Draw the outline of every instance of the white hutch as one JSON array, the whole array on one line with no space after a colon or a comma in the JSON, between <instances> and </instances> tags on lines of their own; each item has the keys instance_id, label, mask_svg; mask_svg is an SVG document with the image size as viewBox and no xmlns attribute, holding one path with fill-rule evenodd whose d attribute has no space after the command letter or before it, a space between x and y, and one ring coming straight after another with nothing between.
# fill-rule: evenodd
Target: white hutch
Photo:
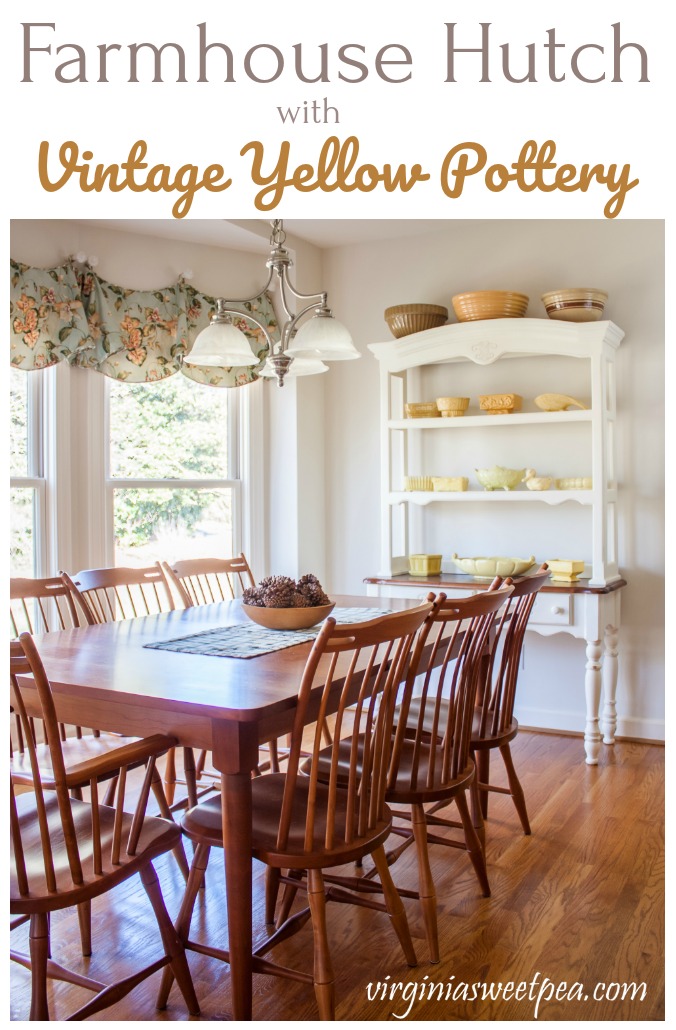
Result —
<instances>
[{"instance_id":1,"label":"white hutch","mask_svg":"<svg viewBox=\"0 0 676 1030\"><path fill-rule=\"evenodd\" d=\"M528 629L543 635L565 632L586 641L586 706L585 747L588 764L597 764L601 740L612 745L617 721L615 705L622 578L618 571L617 524L615 356L624 334L613 322L578 323L536 319L499 319L447 325L369 347L380 364L381 454L381 550L379 574L366 580L369 595L423 597L430 589L443 588L447 594L484 588L480 581L459 573L449 556L487 554L535 555L538 562L561 557L585 560L585 573L576 584L551 583L540 593ZM551 475L554 479L591 480L591 489L530 491L524 484L511 491L483 491L473 470L496 464L514 468L537 466L537 475ZM464 417L405 418L405 403L431 400L439 396L470 396L470 405ZM404 490L407 476L467 476L470 488L461 492ZM490 415L479 410L478 395L509 392L523 396L523 410L508 414ZM442 575L415 578L407 573L409 553L443 553ZM587 405L583 410L541 411L533 398L547 391L571 395Z\"/></svg>"}]
</instances>

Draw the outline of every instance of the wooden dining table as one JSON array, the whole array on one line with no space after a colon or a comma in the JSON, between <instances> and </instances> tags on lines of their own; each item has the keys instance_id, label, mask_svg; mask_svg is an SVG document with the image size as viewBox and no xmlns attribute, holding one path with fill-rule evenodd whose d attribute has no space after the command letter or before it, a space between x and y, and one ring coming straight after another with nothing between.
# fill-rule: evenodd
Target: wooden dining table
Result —
<instances>
[{"instance_id":1,"label":"wooden dining table","mask_svg":"<svg viewBox=\"0 0 676 1030\"><path fill-rule=\"evenodd\" d=\"M234 624L250 624L238 600L110 623L34 636L53 689L58 718L65 723L138 736L161 732L174 737L180 746L211 750L215 768L220 772L233 1018L240 1021L252 1018L252 803L251 778L259 760L259 746L291 731L300 677L312 644L307 642L251 658L233 658L162 650L146 646ZM396 611L417 605L417 600L343 596L335 598L338 607L354 607ZM40 708L28 681L24 686L27 703L36 715ZM332 695L337 709L340 687L339 679ZM310 706L307 723L313 722L316 711Z\"/></svg>"}]
</instances>

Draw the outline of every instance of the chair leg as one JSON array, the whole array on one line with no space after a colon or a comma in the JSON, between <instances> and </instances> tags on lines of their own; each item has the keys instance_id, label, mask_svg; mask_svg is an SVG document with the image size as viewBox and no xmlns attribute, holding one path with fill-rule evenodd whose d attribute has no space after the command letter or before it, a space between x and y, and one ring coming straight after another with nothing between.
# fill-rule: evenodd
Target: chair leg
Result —
<instances>
[{"instance_id":1,"label":"chair leg","mask_svg":"<svg viewBox=\"0 0 676 1030\"><path fill-rule=\"evenodd\" d=\"M141 879L154 911L166 953L170 960L170 968L176 980L190 1014L195 1016L200 1014L200 1010L186 957L184 946L167 912L158 879L153 866L149 864L140 870Z\"/></svg>"},{"instance_id":2,"label":"chair leg","mask_svg":"<svg viewBox=\"0 0 676 1030\"><path fill-rule=\"evenodd\" d=\"M270 773L278 773L280 770L279 760L278 743L276 738L268 742L268 748L270 759Z\"/></svg>"},{"instance_id":3,"label":"chair leg","mask_svg":"<svg viewBox=\"0 0 676 1030\"><path fill-rule=\"evenodd\" d=\"M91 900L79 903L77 909L81 941L82 955L86 957L91 956L92 952L91 937Z\"/></svg>"},{"instance_id":4,"label":"chair leg","mask_svg":"<svg viewBox=\"0 0 676 1030\"><path fill-rule=\"evenodd\" d=\"M474 758L476 770L476 778L479 783L488 785L490 781L490 749L480 749L474 754ZM481 804L481 813L485 821L488 817L488 791L484 790L479 792Z\"/></svg>"},{"instance_id":5,"label":"chair leg","mask_svg":"<svg viewBox=\"0 0 676 1030\"><path fill-rule=\"evenodd\" d=\"M275 923L275 911L278 897L280 882L281 871L278 867L266 866L265 883L265 921L268 926Z\"/></svg>"},{"instance_id":6,"label":"chair leg","mask_svg":"<svg viewBox=\"0 0 676 1030\"><path fill-rule=\"evenodd\" d=\"M167 753L164 776L164 790L167 801L169 805L173 804L176 786L175 749L171 748Z\"/></svg>"},{"instance_id":7,"label":"chair leg","mask_svg":"<svg viewBox=\"0 0 676 1030\"><path fill-rule=\"evenodd\" d=\"M419 804L413 804L411 811L411 822L417 855L418 877L419 884L418 888L431 962L439 963L439 953L436 892L430 865L427 838L427 825L423 806Z\"/></svg>"},{"instance_id":8,"label":"chair leg","mask_svg":"<svg viewBox=\"0 0 676 1030\"><path fill-rule=\"evenodd\" d=\"M105 806L113 807L119 776L114 776L109 782L108 786L102 802Z\"/></svg>"},{"instance_id":9,"label":"chair leg","mask_svg":"<svg viewBox=\"0 0 676 1030\"><path fill-rule=\"evenodd\" d=\"M312 919L314 943L314 965L313 976L315 993L319 1010L320 1019L333 1021L335 1017L335 992L334 975L329 951L326 920L326 904L324 883L321 870L311 868L308 872L308 898Z\"/></svg>"},{"instance_id":10,"label":"chair leg","mask_svg":"<svg viewBox=\"0 0 676 1030\"><path fill-rule=\"evenodd\" d=\"M523 830L525 835L531 835L531 830L527 812L524 792L519 780L512 760L511 751L509 744L505 744L499 749L505 765L512 798L521 822Z\"/></svg>"},{"instance_id":11,"label":"chair leg","mask_svg":"<svg viewBox=\"0 0 676 1030\"><path fill-rule=\"evenodd\" d=\"M487 874L484 852L479 838L473 824L469 811L465 791L463 790L456 795L456 802L464 830L466 846L484 896L489 897L491 892Z\"/></svg>"},{"instance_id":12,"label":"chair leg","mask_svg":"<svg viewBox=\"0 0 676 1030\"><path fill-rule=\"evenodd\" d=\"M192 808L196 806L198 802L197 789L197 778L194 754L192 748L183 747L184 773L187 789L189 807Z\"/></svg>"},{"instance_id":13,"label":"chair leg","mask_svg":"<svg viewBox=\"0 0 676 1030\"><path fill-rule=\"evenodd\" d=\"M175 822L168 803L163 785L157 769L155 769L152 776L151 785L152 790L158 805L161 817L171 822ZM180 838L173 851L174 855L184 880L187 882L189 874L189 867L182 840Z\"/></svg>"},{"instance_id":14,"label":"chair leg","mask_svg":"<svg viewBox=\"0 0 676 1030\"><path fill-rule=\"evenodd\" d=\"M404 907L392 879L387 862L384 847L381 846L371 854L379 875L385 902L390 919L400 942L407 962L409 966L417 966L417 960Z\"/></svg>"},{"instance_id":15,"label":"chair leg","mask_svg":"<svg viewBox=\"0 0 676 1030\"><path fill-rule=\"evenodd\" d=\"M204 878L210 855L210 847L206 845L197 845L184 896L176 923L176 932L181 942L187 941L189 937L190 926L196 898ZM169 995L175 976L171 965L164 969L156 1006L159 1010L166 1008Z\"/></svg>"},{"instance_id":16,"label":"chair leg","mask_svg":"<svg viewBox=\"0 0 676 1030\"><path fill-rule=\"evenodd\" d=\"M207 755L207 751L203 748L199 753L198 757L195 763L195 774L197 780L201 779L206 763Z\"/></svg>"},{"instance_id":17,"label":"chair leg","mask_svg":"<svg viewBox=\"0 0 676 1030\"><path fill-rule=\"evenodd\" d=\"M481 802L481 792L479 789L479 784L478 775L475 775L470 787L470 800L472 821L483 850L485 855L485 824L482 811Z\"/></svg>"},{"instance_id":18,"label":"chair leg","mask_svg":"<svg viewBox=\"0 0 676 1030\"><path fill-rule=\"evenodd\" d=\"M47 968L49 945L49 933L48 918L46 913L31 915L30 926L31 990L31 997L30 1020L49 1021L49 1014L47 996Z\"/></svg>"},{"instance_id":19,"label":"chair leg","mask_svg":"<svg viewBox=\"0 0 676 1030\"><path fill-rule=\"evenodd\" d=\"M284 888L278 914L274 924L279 928L287 919L294 899L297 893L298 888L287 883ZM290 870L288 876L302 881L302 871L298 870Z\"/></svg>"}]
</instances>

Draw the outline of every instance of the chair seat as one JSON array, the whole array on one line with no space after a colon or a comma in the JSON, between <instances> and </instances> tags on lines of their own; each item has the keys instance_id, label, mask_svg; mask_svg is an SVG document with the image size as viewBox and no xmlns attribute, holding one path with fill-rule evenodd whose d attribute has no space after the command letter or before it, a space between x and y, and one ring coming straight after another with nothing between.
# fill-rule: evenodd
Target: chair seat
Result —
<instances>
[{"instance_id":1,"label":"chair seat","mask_svg":"<svg viewBox=\"0 0 676 1030\"><path fill-rule=\"evenodd\" d=\"M507 728L497 733L481 733L480 728L483 711L482 707L475 707L473 715L471 734L471 749L477 749L483 747L498 747L502 743L508 743L515 737L518 731L518 722L513 718ZM407 725L412 728L417 725L421 706L421 699L417 697L411 700ZM431 699L429 699L428 710L423 717L423 731L430 734L433 728L432 707ZM440 713L439 724L445 725L448 707L446 702L442 701L440 705Z\"/></svg>"},{"instance_id":2,"label":"chair seat","mask_svg":"<svg viewBox=\"0 0 676 1030\"><path fill-rule=\"evenodd\" d=\"M386 800L393 804L424 803L442 799L449 796L455 791L468 787L474 777L474 765L471 761L458 775L451 780L442 778L442 758L440 749L436 747L433 775L429 784L427 780L433 748L431 744L421 744L416 780L412 783L414 754L414 740L403 740L396 782L386 793ZM346 779L348 774L351 740L345 739L338 742L338 783ZM328 782L332 758L332 748L325 748L318 755L319 777ZM306 759L301 765L301 770L308 775L312 759ZM359 748L360 754L363 747L363 736L360 735ZM357 773L361 772L358 762Z\"/></svg>"},{"instance_id":3,"label":"chair seat","mask_svg":"<svg viewBox=\"0 0 676 1030\"><path fill-rule=\"evenodd\" d=\"M83 884L73 886L56 793L46 797L45 807L56 880L56 893L48 889L45 876L36 799L34 793L24 793L16 797L17 809L26 864L30 894L20 895L13 861L11 865L10 910L12 914L27 914L44 911L45 897L49 897L51 910L73 906L107 891L115 884L128 878L154 857L176 846L181 837L177 824L155 817L145 817L135 856L126 855L125 847L133 819L133 814L123 813L119 863L112 863L111 856L116 809L99 805L102 874L96 875L93 871L92 805L70 798L78 850L82 864Z\"/></svg>"},{"instance_id":4,"label":"chair seat","mask_svg":"<svg viewBox=\"0 0 676 1030\"><path fill-rule=\"evenodd\" d=\"M86 735L81 738L68 738L60 744L66 770L66 784L69 789L88 786L93 774L98 781L111 778L119 773L121 767L135 768L144 764L151 752L157 754L175 745L175 739L156 734L149 738ZM23 753L15 752L10 761L10 773L15 784L33 785L33 773L28 751ZM42 785L46 789L54 789L55 783L50 752L48 744L40 744L35 747ZM110 768L105 767L105 758L110 758Z\"/></svg>"},{"instance_id":5,"label":"chair seat","mask_svg":"<svg viewBox=\"0 0 676 1030\"><path fill-rule=\"evenodd\" d=\"M327 849L319 846L316 839L323 836L326 825L328 790L324 785L318 783L315 801L315 841L312 846L312 854L308 855L304 842L310 781L301 776L296 783L288 844L283 850L277 849L277 834L286 774L270 774L252 779L253 811L252 852L254 857L270 865L291 868L324 868L349 862L370 853L386 840L391 828L392 814L386 806L382 818L366 836L356 836L348 843L344 842L345 828L348 817L345 803L347 795L338 790L333 813L336 830L333 847ZM182 822L183 831L193 842L222 847L221 797L211 799L193 808L184 815Z\"/></svg>"}]
</instances>

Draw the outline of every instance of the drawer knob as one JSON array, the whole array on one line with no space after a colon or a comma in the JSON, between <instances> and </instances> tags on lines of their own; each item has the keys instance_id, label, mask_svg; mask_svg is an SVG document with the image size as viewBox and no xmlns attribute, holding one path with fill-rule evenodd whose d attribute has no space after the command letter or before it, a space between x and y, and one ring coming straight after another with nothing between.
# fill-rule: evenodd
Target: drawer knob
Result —
<instances>
[{"instance_id":1,"label":"drawer knob","mask_svg":"<svg viewBox=\"0 0 676 1030\"><path fill-rule=\"evenodd\" d=\"M565 609L563 607L559 606L553 606L551 609L551 613L554 615L560 615L564 614Z\"/></svg>"}]
</instances>

